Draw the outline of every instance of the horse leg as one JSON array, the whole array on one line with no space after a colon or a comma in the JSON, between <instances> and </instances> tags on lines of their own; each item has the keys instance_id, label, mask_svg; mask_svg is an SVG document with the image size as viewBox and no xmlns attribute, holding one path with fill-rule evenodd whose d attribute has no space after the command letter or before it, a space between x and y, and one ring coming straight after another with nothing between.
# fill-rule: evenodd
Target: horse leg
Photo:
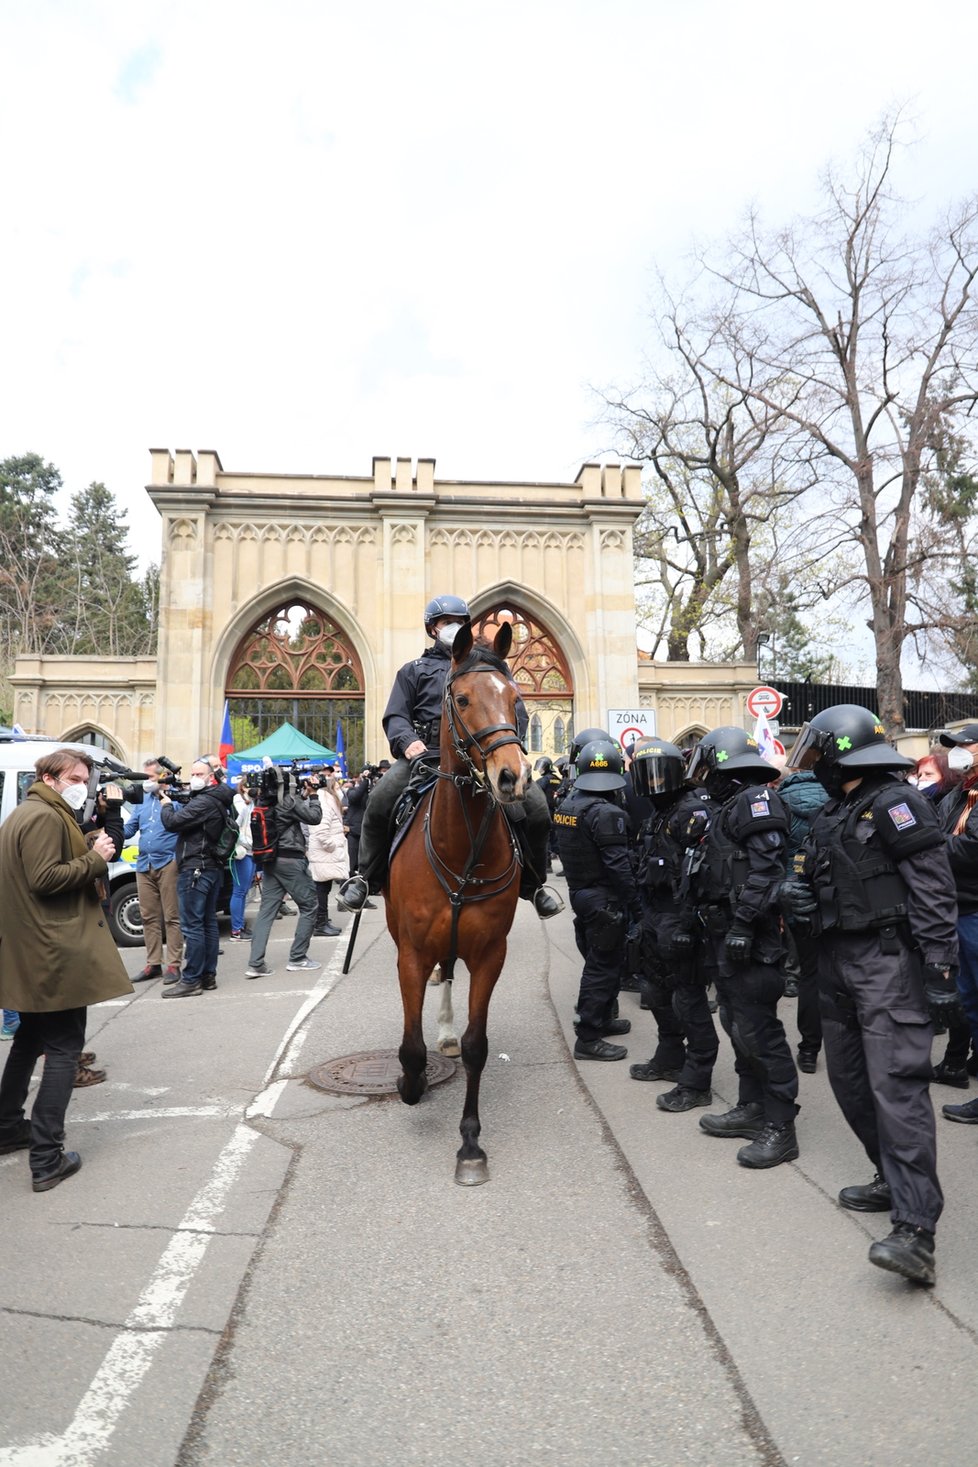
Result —
<instances>
[{"instance_id":1,"label":"horse leg","mask_svg":"<svg viewBox=\"0 0 978 1467\"><path fill-rule=\"evenodd\" d=\"M494 965L490 978L483 972L470 975L469 1022L461 1041L461 1052L467 1080L465 1100L460 1129L462 1145L457 1153L455 1181L461 1185L473 1186L485 1183L489 1178L486 1153L479 1144L481 1126L478 1108L480 1084L488 1053L487 1024L489 1001L500 969L500 965Z\"/></svg>"},{"instance_id":2,"label":"horse leg","mask_svg":"<svg viewBox=\"0 0 978 1467\"><path fill-rule=\"evenodd\" d=\"M423 1032L422 1012L427 970L414 953L399 954L398 971L404 1017L404 1032L398 1054L403 1074L397 1079L397 1089L403 1102L412 1106L419 1101L427 1088L427 1055Z\"/></svg>"},{"instance_id":3,"label":"horse leg","mask_svg":"<svg viewBox=\"0 0 978 1467\"><path fill-rule=\"evenodd\" d=\"M441 995L438 1016L438 1030L437 1049L440 1054L450 1057L458 1057L461 1052L458 1038L455 1032L451 981L441 981Z\"/></svg>"}]
</instances>

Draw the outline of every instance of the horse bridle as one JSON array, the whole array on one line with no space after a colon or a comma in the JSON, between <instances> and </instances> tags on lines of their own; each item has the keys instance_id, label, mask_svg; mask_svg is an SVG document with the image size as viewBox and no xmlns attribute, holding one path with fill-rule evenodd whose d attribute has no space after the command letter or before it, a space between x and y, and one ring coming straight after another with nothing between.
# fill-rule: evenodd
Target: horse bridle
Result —
<instances>
[{"instance_id":1,"label":"horse bridle","mask_svg":"<svg viewBox=\"0 0 978 1467\"><path fill-rule=\"evenodd\" d=\"M455 698L453 686L457 678L472 674L498 672L497 668L487 663L469 667L465 665L451 672L446 681L444 695L445 714L449 727L454 753L467 769L469 778L492 797L487 778L487 763L489 755L504 746L516 743L525 756L527 752L516 726L511 723L496 723L473 732L468 727ZM484 761L481 771L475 764L469 751L474 745ZM505 734L486 747L482 747L482 740L496 734Z\"/></svg>"}]
</instances>

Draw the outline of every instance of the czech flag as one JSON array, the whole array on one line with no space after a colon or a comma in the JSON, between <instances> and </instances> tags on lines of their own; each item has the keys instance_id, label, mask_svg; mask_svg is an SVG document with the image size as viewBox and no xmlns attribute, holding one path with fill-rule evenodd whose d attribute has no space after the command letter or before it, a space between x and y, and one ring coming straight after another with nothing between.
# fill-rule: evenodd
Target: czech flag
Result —
<instances>
[{"instance_id":1,"label":"czech flag","mask_svg":"<svg viewBox=\"0 0 978 1467\"><path fill-rule=\"evenodd\" d=\"M345 755L345 745L341 721L337 721L336 731L335 748L342 778L347 778L347 765Z\"/></svg>"},{"instance_id":2,"label":"czech flag","mask_svg":"<svg viewBox=\"0 0 978 1467\"><path fill-rule=\"evenodd\" d=\"M223 720L219 746L219 758L222 766L226 767L228 758L234 751L234 743L229 714L229 704L227 699L224 706Z\"/></svg>"}]
</instances>

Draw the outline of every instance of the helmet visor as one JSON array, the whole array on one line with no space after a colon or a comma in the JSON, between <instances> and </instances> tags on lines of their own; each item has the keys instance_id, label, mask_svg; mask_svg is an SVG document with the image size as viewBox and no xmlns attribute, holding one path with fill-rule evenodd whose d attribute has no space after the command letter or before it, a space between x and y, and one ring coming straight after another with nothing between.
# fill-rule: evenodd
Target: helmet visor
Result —
<instances>
[{"instance_id":1,"label":"helmet visor","mask_svg":"<svg viewBox=\"0 0 978 1467\"><path fill-rule=\"evenodd\" d=\"M829 731L815 728L811 722L806 722L802 727L787 759L786 769L790 771L812 770L819 761L832 746L832 736Z\"/></svg>"},{"instance_id":2,"label":"helmet visor","mask_svg":"<svg viewBox=\"0 0 978 1467\"><path fill-rule=\"evenodd\" d=\"M658 754L651 750L646 750L633 757L632 768L632 777L636 791L648 797L676 792L682 788L686 777L681 760L673 756Z\"/></svg>"},{"instance_id":3,"label":"helmet visor","mask_svg":"<svg viewBox=\"0 0 978 1467\"><path fill-rule=\"evenodd\" d=\"M686 773L686 777L689 782L702 784L710 772L714 769L713 750L705 747L701 744L697 744L692 751Z\"/></svg>"}]
</instances>

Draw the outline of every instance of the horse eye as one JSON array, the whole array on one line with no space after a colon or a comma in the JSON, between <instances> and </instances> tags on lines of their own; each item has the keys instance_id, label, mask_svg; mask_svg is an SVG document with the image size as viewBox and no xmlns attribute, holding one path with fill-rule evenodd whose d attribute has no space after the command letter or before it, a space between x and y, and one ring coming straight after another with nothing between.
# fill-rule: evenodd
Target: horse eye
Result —
<instances>
[{"instance_id":1,"label":"horse eye","mask_svg":"<svg viewBox=\"0 0 978 1467\"><path fill-rule=\"evenodd\" d=\"M469 700L467 696L463 694L458 697L457 701L458 707L465 708L469 706Z\"/></svg>"}]
</instances>

